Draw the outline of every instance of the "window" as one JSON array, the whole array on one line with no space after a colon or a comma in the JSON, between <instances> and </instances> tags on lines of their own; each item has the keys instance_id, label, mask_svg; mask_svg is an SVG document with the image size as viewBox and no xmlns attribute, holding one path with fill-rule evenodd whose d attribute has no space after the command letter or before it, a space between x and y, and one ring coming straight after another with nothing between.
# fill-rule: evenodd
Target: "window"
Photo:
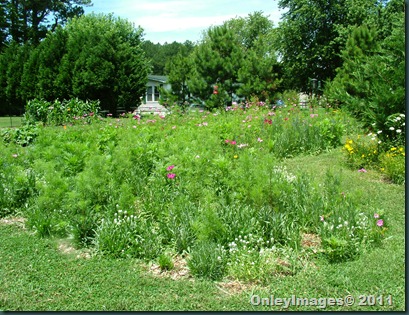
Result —
<instances>
[{"instance_id":1,"label":"window","mask_svg":"<svg viewBox=\"0 0 409 315\"><path fill-rule=\"evenodd\" d=\"M148 101L152 101L153 99L152 100L153 94L153 86L148 86L147 91L147 96L146 100Z\"/></svg>"}]
</instances>

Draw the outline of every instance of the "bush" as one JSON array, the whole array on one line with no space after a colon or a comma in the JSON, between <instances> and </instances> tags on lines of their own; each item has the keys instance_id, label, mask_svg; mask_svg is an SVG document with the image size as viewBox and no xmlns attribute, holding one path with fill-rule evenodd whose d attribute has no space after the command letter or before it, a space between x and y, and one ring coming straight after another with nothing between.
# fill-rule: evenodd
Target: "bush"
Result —
<instances>
[{"instance_id":1,"label":"bush","mask_svg":"<svg viewBox=\"0 0 409 315\"><path fill-rule=\"evenodd\" d=\"M99 101L82 101L78 99L73 99L66 101L55 100L54 103L43 100L35 99L27 102L24 118L27 122L41 122L45 125L56 126L66 124L73 124L77 122L85 123L89 123L96 117L100 110Z\"/></svg>"}]
</instances>

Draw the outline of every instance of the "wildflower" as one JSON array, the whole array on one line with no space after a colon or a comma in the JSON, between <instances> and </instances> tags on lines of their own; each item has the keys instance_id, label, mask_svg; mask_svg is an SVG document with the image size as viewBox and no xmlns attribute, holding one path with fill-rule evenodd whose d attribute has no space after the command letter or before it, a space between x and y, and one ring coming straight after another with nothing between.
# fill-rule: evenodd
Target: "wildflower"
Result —
<instances>
[{"instance_id":1,"label":"wildflower","mask_svg":"<svg viewBox=\"0 0 409 315\"><path fill-rule=\"evenodd\" d=\"M379 218L379 214L377 213L375 213L374 216L375 219L378 219Z\"/></svg>"},{"instance_id":2,"label":"wildflower","mask_svg":"<svg viewBox=\"0 0 409 315\"><path fill-rule=\"evenodd\" d=\"M264 141L260 138L258 138L257 140L258 142L262 142Z\"/></svg>"},{"instance_id":3,"label":"wildflower","mask_svg":"<svg viewBox=\"0 0 409 315\"><path fill-rule=\"evenodd\" d=\"M63 127L65 131L66 129L67 128L65 124Z\"/></svg>"},{"instance_id":4,"label":"wildflower","mask_svg":"<svg viewBox=\"0 0 409 315\"><path fill-rule=\"evenodd\" d=\"M234 140L230 142L232 145L236 145L236 140L235 142Z\"/></svg>"},{"instance_id":5,"label":"wildflower","mask_svg":"<svg viewBox=\"0 0 409 315\"><path fill-rule=\"evenodd\" d=\"M284 120L287 121L290 119L287 117L285 117Z\"/></svg>"},{"instance_id":6,"label":"wildflower","mask_svg":"<svg viewBox=\"0 0 409 315\"><path fill-rule=\"evenodd\" d=\"M325 220L323 215L320 216L320 221L324 222L323 221Z\"/></svg>"},{"instance_id":7,"label":"wildflower","mask_svg":"<svg viewBox=\"0 0 409 315\"><path fill-rule=\"evenodd\" d=\"M133 128L136 129L137 128L134 124Z\"/></svg>"},{"instance_id":8,"label":"wildflower","mask_svg":"<svg viewBox=\"0 0 409 315\"><path fill-rule=\"evenodd\" d=\"M240 144L239 143L238 148L242 148L248 146L248 144Z\"/></svg>"},{"instance_id":9,"label":"wildflower","mask_svg":"<svg viewBox=\"0 0 409 315\"><path fill-rule=\"evenodd\" d=\"M397 129L396 131L397 133L401 133L403 131L401 129Z\"/></svg>"},{"instance_id":10,"label":"wildflower","mask_svg":"<svg viewBox=\"0 0 409 315\"><path fill-rule=\"evenodd\" d=\"M176 126L172 126L172 129L176 129L177 127Z\"/></svg>"},{"instance_id":11,"label":"wildflower","mask_svg":"<svg viewBox=\"0 0 409 315\"><path fill-rule=\"evenodd\" d=\"M230 140L227 139L226 138L225 143L230 143Z\"/></svg>"},{"instance_id":12,"label":"wildflower","mask_svg":"<svg viewBox=\"0 0 409 315\"><path fill-rule=\"evenodd\" d=\"M168 166L166 170L169 171L170 171L176 166L172 165L170 166Z\"/></svg>"},{"instance_id":13,"label":"wildflower","mask_svg":"<svg viewBox=\"0 0 409 315\"><path fill-rule=\"evenodd\" d=\"M366 169L362 168L357 171L360 172L366 173L368 171Z\"/></svg>"},{"instance_id":14,"label":"wildflower","mask_svg":"<svg viewBox=\"0 0 409 315\"><path fill-rule=\"evenodd\" d=\"M174 179L176 175L177 174L172 173L168 173L167 176L167 178L172 179Z\"/></svg>"},{"instance_id":15,"label":"wildflower","mask_svg":"<svg viewBox=\"0 0 409 315\"><path fill-rule=\"evenodd\" d=\"M361 154L363 155L360 157L364 158L365 156L365 154Z\"/></svg>"},{"instance_id":16,"label":"wildflower","mask_svg":"<svg viewBox=\"0 0 409 315\"><path fill-rule=\"evenodd\" d=\"M384 223L382 219L381 219L377 221L376 225L380 227L382 227Z\"/></svg>"},{"instance_id":17,"label":"wildflower","mask_svg":"<svg viewBox=\"0 0 409 315\"><path fill-rule=\"evenodd\" d=\"M394 151L397 150L396 147L392 147L390 150L390 151Z\"/></svg>"},{"instance_id":18,"label":"wildflower","mask_svg":"<svg viewBox=\"0 0 409 315\"><path fill-rule=\"evenodd\" d=\"M17 158L18 156L18 154L12 154L13 159L14 158Z\"/></svg>"},{"instance_id":19,"label":"wildflower","mask_svg":"<svg viewBox=\"0 0 409 315\"><path fill-rule=\"evenodd\" d=\"M379 134L383 133L382 132L382 130L380 130L376 133Z\"/></svg>"},{"instance_id":20,"label":"wildflower","mask_svg":"<svg viewBox=\"0 0 409 315\"><path fill-rule=\"evenodd\" d=\"M234 155L234 159L237 159L238 157L238 155Z\"/></svg>"},{"instance_id":21,"label":"wildflower","mask_svg":"<svg viewBox=\"0 0 409 315\"><path fill-rule=\"evenodd\" d=\"M392 131L396 129L394 127L390 127L389 130L393 130Z\"/></svg>"},{"instance_id":22,"label":"wildflower","mask_svg":"<svg viewBox=\"0 0 409 315\"><path fill-rule=\"evenodd\" d=\"M266 119L265 118L264 123L270 124L271 125L272 124L272 120L270 119Z\"/></svg>"},{"instance_id":23,"label":"wildflower","mask_svg":"<svg viewBox=\"0 0 409 315\"><path fill-rule=\"evenodd\" d=\"M197 158L197 159L201 157L198 155L197 154L195 158Z\"/></svg>"}]
</instances>

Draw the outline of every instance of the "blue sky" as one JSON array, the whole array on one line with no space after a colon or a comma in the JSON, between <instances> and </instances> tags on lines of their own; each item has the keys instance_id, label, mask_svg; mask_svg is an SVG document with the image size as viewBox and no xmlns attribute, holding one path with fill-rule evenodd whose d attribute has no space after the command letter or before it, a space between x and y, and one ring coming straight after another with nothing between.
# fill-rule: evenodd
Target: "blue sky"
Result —
<instances>
[{"instance_id":1,"label":"blue sky","mask_svg":"<svg viewBox=\"0 0 409 315\"><path fill-rule=\"evenodd\" d=\"M277 0L192 0L93 0L93 6L85 9L85 13L114 13L114 15L128 20L137 26L141 26L144 30L144 39L157 43L171 42L175 41L182 42L189 40L196 42L202 38L202 32L212 25L219 25L228 20L239 16L244 17L253 12L258 11L263 11L265 15L269 15L271 19L277 27L283 10L278 9Z\"/></svg>"}]
</instances>

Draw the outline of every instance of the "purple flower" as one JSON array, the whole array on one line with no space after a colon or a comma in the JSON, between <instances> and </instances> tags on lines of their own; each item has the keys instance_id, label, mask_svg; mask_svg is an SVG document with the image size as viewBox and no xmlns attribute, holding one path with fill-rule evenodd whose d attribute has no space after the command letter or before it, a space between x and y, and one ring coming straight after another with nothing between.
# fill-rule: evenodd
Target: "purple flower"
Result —
<instances>
[{"instance_id":1,"label":"purple flower","mask_svg":"<svg viewBox=\"0 0 409 315\"><path fill-rule=\"evenodd\" d=\"M382 227L384 223L382 219L381 219L377 221L376 225L380 227Z\"/></svg>"},{"instance_id":2,"label":"purple flower","mask_svg":"<svg viewBox=\"0 0 409 315\"><path fill-rule=\"evenodd\" d=\"M172 165L170 166L168 166L166 170L169 171L170 171L176 166Z\"/></svg>"},{"instance_id":3,"label":"purple flower","mask_svg":"<svg viewBox=\"0 0 409 315\"><path fill-rule=\"evenodd\" d=\"M167 176L167 178L172 179L174 179L176 175L177 174L172 173L168 173Z\"/></svg>"}]
</instances>

